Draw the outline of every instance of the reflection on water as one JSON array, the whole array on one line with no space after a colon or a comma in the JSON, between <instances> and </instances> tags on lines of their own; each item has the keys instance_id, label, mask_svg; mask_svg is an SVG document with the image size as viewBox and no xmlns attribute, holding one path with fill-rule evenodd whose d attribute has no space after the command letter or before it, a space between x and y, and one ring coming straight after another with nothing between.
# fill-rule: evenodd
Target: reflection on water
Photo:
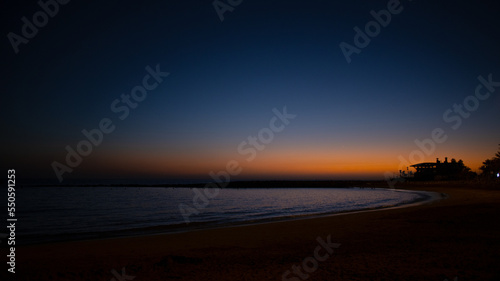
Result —
<instances>
[{"instance_id":1,"label":"reflection on water","mask_svg":"<svg viewBox=\"0 0 500 281\"><path fill-rule=\"evenodd\" d=\"M214 226L230 223L271 220L277 218L324 214L371 208L378 208L402 204L425 198L425 194L413 192L399 192L394 190L376 189L344 188L329 189L325 188L222 189L216 197L209 200L209 205L198 214L189 216L191 224L187 226L179 210L179 204L193 205L194 191L188 188L116 187L30 187L17 190L18 237L22 244L24 236L25 242L60 240L63 234L66 239L96 238L107 232L127 234L127 230L150 228L162 226L166 227L161 231L173 231L199 225Z\"/></svg>"}]
</instances>

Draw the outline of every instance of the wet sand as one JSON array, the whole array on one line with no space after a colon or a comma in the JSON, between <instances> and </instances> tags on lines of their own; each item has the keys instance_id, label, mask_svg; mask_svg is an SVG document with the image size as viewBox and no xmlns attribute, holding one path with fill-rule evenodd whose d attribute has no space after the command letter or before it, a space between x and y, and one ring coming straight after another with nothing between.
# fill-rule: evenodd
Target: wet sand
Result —
<instances>
[{"instance_id":1,"label":"wet sand","mask_svg":"<svg viewBox=\"0 0 500 281\"><path fill-rule=\"evenodd\" d=\"M448 199L414 207L342 215L199 231L185 233L47 244L22 247L17 247L16 280L121 280L350 280L455 280L500 280L500 187L485 187L478 184L401 184L396 187L403 189L431 191L449 194ZM341 243L339 248L324 246L329 235L332 243ZM5 270L0 275L1 280L13 276ZM288 270L285 278L281 277Z\"/></svg>"}]
</instances>

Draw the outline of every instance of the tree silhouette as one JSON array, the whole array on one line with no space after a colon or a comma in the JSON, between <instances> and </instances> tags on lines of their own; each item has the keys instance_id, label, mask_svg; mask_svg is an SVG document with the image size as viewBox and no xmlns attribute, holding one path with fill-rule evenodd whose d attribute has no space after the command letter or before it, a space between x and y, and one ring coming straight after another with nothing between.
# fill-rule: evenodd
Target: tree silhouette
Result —
<instances>
[{"instance_id":1,"label":"tree silhouette","mask_svg":"<svg viewBox=\"0 0 500 281\"><path fill-rule=\"evenodd\" d=\"M497 173L500 173L500 144L499 146L499 150L495 155L493 158L485 160L480 168L481 171L482 169L482 174L484 177L491 178L497 177Z\"/></svg>"},{"instance_id":2,"label":"tree silhouette","mask_svg":"<svg viewBox=\"0 0 500 281\"><path fill-rule=\"evenodd\" d=\"M446 164L448 165L443 165L438 169L438 173L442 175L445 178L452 180L467 180L475 177L475 173L471 171L469 167L465 165L462 159L461 158L458 162L456 159L452 158L450 163Z\"/></svg>"}]
</instances>

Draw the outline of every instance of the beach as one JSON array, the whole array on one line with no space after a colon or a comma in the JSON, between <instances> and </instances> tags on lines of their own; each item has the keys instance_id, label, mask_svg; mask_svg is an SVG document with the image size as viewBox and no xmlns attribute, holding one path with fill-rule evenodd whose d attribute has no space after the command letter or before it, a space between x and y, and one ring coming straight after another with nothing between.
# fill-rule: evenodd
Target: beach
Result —
<instances>
[{"instance_id":1,"label":"beach","mask_svg":"<svg viewBox=\"0 0 500 281\"><path fill-rule=\"evenodd\" d=\"M15 276L16 280L114 280L232 280L456 280L500 280L500 239L500 189L479 184L407 183L396 186L402 189L429 191L447 194L448 198L419 206L270 223L204 230L182 233L45 244L18 247L16 257L16 273L12 274L4 270L0 276Z\"/></svg>"}]
</instances>

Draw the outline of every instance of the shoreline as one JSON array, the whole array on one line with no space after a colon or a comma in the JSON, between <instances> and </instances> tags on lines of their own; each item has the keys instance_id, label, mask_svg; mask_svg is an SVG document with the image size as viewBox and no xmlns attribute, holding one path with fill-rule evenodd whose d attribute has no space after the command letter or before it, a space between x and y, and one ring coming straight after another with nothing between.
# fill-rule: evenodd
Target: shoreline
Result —
<instances>
[{"instance_id":1,"label":"shoreline","mask_svg":"<svg viewBox=\"0 0 500 281\"><path fill-rule=\"evenodd\" d=\"M424 199L419 199L406 203L400 203L392 206L382 207L367 208L356 210L352 210L315 214L301 215L297 216L279 217L269 219L265 219L254 222L252 221L244 221L237 223L229 223L226 225L209 227L178 232L174 233L182 233L215 229L222 229L236 227L241 227L253 225L269 224L283 222L302 220L321 218L327 217L348 215L360 213L371 212L404 208L409 208L432 203L435 201L444 200L447 198L447 194L433 192L406 190L396 190L403 192L419 192L419 194L425 194L429 196ZM146 236L167 235L172 233L158 233L156 234L139 235L134 237Z\"/></svg>"},{"instance_id":2,"label":"shoreline","mask_svg":"<svg viewBox=\"0 0 500 281\"><path fill-rule=\"evenodd\" d=\"M342 244L329 259L319 263L309 280L452 280L456 276L461 280L500 280L500 270L496 269L500 259L500 224L495 218L500 217L500 189L469 185L455 186L430 184L416 189L448 194L450 198L409 208L387 209L349 214L226 228L201 230L194 232L97 240L68 242L19 247L17 280L109 280L114 277L110 270L120 272L124 268L128 276L135 276L137 280L280 280L283 273L295 265L301 265L305 258L312 256L317 243L317 238L326 239L330 234L332 242ZM405 189L411 188L404 184Z\"/></svg>"},{"instance_id":3,"label":"shoreline","mask_svg":"<svg viewBox=\"0 0 500 281\"><path fill-rule=\"evenodd\" d=\"M417 206L421 204L427 204L437 200L441 200L446 199L442 195L434 192L407 190L401 189L393 189L377 187L372 187L368 189L377 189L418 194L419 197L414 200L407 202L400 202L394 205L374 207L368 207L357 209L308 214L292 215L258 219L253 219L229 222L222 222L214 224L210 222L193 222L189 224L157 225L144 227L98 232L76 233L53 235L46 235L41 239L34 238L27 236L19 236L19 241L26 240L18 246L25 246L62 243L67 242L102 240L120 238L162 235L180 233L186 233L196 231L236 227L248 225L255 225L297 220L310 219L332 216L354 214L352 213L368 212ZM286 187L271 187L268 189L276 189L280 188L289 189ZM345 189L353 188L366 189L366 187L349 187ZM331 187L323 187L327 189L331 189ZM227 189L236 189L228 187Z\"/></svg>"}]
</instances>

